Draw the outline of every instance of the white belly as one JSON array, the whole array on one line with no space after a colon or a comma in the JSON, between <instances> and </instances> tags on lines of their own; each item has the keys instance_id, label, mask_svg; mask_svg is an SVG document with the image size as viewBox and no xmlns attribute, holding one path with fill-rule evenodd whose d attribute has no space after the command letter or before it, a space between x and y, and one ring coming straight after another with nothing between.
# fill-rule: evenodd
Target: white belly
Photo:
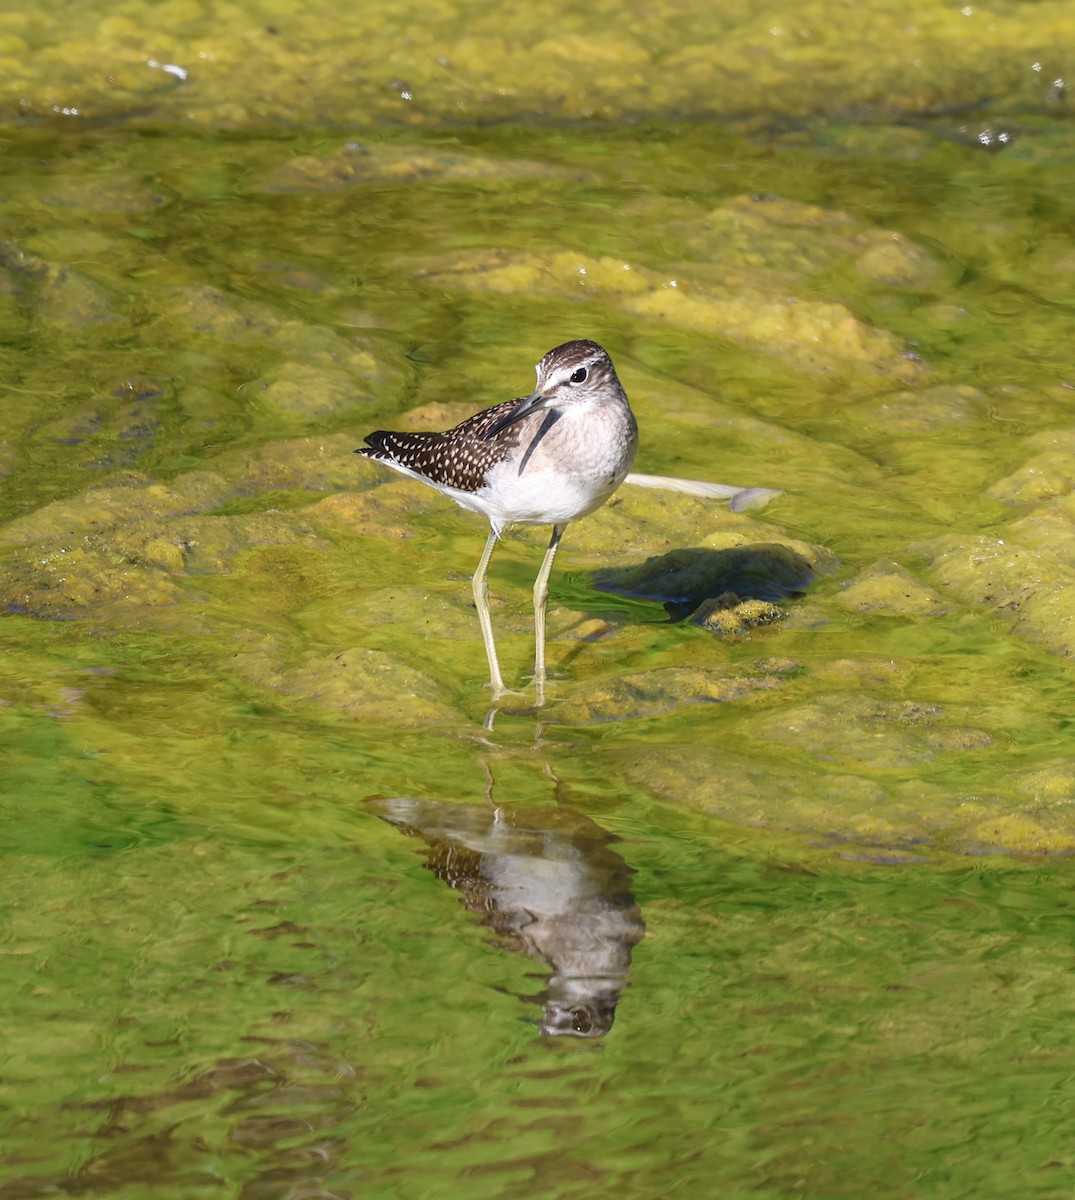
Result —
<instances>
[{"instance_id":1,"label":"white belly","mask_svg":"<svg viewBox=\"0 0 1075 1200\"><path fill-rule=\"evenodd\" d=\"M617 408L600 414L584 410L568 410L541 436L537 435L546 414L536 414L515 452L491 470L484 486L477 495L494 524L564 524L597 510L613 493L627 475L635 455L636 439L632 423L621 422L622 410Z\"/></svg>"}]
</instances>

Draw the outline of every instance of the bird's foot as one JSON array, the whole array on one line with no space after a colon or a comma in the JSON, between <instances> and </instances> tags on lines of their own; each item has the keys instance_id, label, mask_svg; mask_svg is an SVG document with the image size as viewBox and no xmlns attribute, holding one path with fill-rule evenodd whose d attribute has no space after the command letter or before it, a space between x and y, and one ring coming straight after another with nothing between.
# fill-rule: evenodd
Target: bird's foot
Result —
<instances>
[{"instance_id":1,"label":"bird's foot","mask_svg":"<svg viewBox=\"0 0 1075 1200\"><path fill-rule=\"evenodd\" d=\"M501 712L513 716L522 716L527 715L535 711L535 705L524 702L518 703L512 702L524 698L526 693L516 690L502 687L493 690L492 703L488 711L484 725L484 729L488 732L493 732L496 718Z\"/></svg>"},{"instance_id":2,"label":"bird's foot","mask_svg":"<svg viewBox=\"0 0 1075 1200\"><path fill-rule=\"evenodd\" d=\"M522 691L508 688L504 685L502 680L495 680L486 685L491 689L493 702L496 703L506 697L519 696L524 694Z\"/></svg>"}]
</instances>

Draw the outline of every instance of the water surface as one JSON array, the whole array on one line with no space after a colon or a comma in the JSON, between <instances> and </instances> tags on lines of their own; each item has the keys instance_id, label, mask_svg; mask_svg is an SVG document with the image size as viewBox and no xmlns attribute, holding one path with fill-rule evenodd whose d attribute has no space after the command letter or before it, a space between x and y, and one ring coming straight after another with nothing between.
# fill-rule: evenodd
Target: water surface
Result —
<instances>
[{"instance_id":1,"label":"water surface","mask_svg":"<svg viewBox=\"0 0 1075 1200\"><path fill-rule=\"evenodd\" d=\"M1070 1195L1075 1176L1068 1145L1072 821L1071 638L1071 146L1066 124L1026 118L1011 146L992 155L948 121L914 128L824 126L749 138L691 121L634 127L248 132L48 124L5 131L0 336L3 340L0 722L3 726L4 1196L661 1196L712 1190L751 1195ZM552 703L536 714L523 697L487 721L483 655L467 593L482 526L418 486L386 481L349 454L370 427L438 422L526 391L538 356L572 335L608 345L641 418L640 470L786 489L760 514L637 491L569 531L553 582ZM539 1036L563 942L538 944L503 895L520 881L480 846L444 851L445 805L462 806L490 839L524 818L577 867L571 883L622 922L600 970L616 1017L602 1038ZM727 638L680 619L633 583L597 591L594 576L695 550L690 589L713 590L744 546L736 588L776 596L783 620ZM540 531L501 546L491 573L504 668L524 687ZM384 813L427 813L409 838ZM785 587L791 560L814 581Z\"/></svg>"}]
</instances>

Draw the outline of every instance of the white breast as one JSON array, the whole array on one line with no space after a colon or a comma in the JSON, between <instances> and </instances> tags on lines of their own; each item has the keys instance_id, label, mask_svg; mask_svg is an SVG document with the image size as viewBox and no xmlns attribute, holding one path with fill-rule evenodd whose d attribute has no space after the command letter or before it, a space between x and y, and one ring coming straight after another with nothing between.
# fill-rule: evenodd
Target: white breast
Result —
<instances>
[{"instance_id":1,"label":"white breast","mask_svg":"<svg viewBox=\"0 0 1075 1200\"><path fill-rule=\"evenodd\" d=\"M495 527L511 524L564 524L593 512L608 499L624 479L634 459L636 440L634 425L626 406L614 405L597 411L565 411L557 422L540 435L544 414L536 414L515 452L492 468L470 506L462 497L454 497L460 503L486 513Z\"/></svg>"}]
</instances>

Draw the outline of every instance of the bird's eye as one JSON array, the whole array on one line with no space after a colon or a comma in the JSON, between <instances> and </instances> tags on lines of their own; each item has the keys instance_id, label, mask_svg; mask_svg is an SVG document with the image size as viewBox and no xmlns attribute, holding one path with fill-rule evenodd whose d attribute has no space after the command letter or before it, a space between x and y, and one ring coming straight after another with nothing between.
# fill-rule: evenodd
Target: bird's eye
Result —
<instances>
[{"instance_id":1,"label":"bird's eye","mask_svg":"<svg viewBox=\"0 0 1075 1200\"><path fill-rule=\"evenodd\" d=\"M587 378L588 373L586 367L581 367L573 372L570 377L570 383L583 383Z\"/></svg>"}]
</instances>

